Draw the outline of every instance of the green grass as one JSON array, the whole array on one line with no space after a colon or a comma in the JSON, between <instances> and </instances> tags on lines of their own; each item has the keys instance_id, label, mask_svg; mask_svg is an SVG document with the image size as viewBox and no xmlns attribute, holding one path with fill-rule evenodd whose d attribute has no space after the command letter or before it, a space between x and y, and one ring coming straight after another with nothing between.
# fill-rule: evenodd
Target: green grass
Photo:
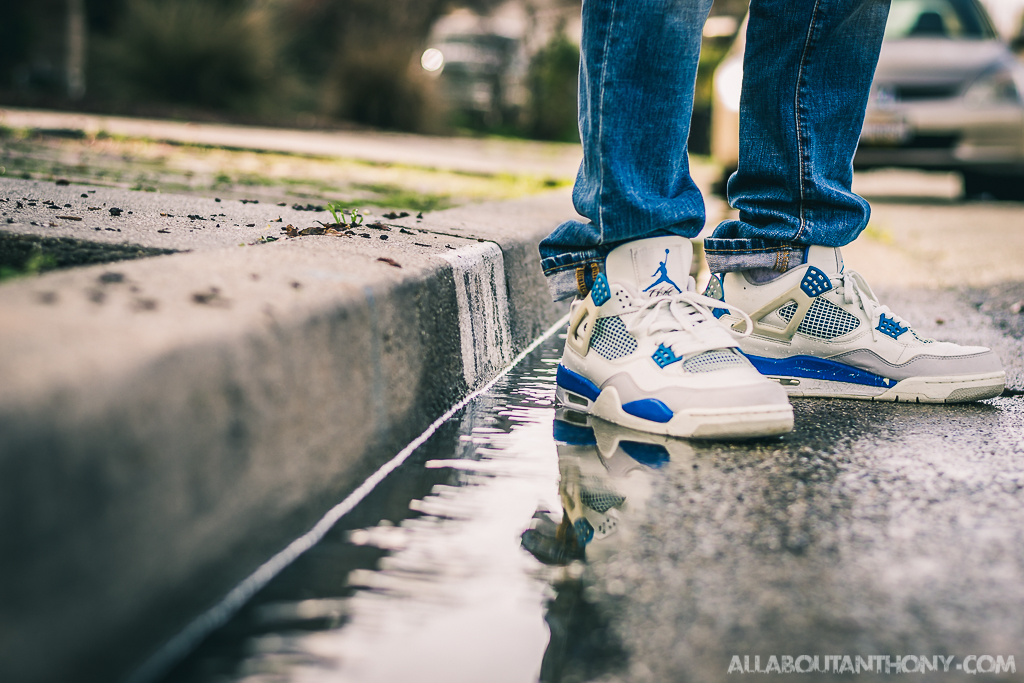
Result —
<instances>
[{"instance_id":1,"label":"green grass","mask_svg":"<svg viewBox=\"0 0 1024 683\"><path fill-rule=\"evenodd\" d=\"M7 128L0 130L0 166L6 167L6 176L42 180L68 178L75 182L145 191L175 192L228 198L253 197L268 203L306 203L325 204L333 200L337 210L378 207L416 212L443 209L471 202L512 199L571 184L572 179L520 174L441 170L417 166L307 155L232 149L207 145L173 144L99 133L90 139L81 140Z\"/></svg>"},{"instance_id":2,"label":"green grass","mask_svg":"<svg viewBox=\"0 0 1024 683\"><path fill-rule=\"evenodd\" d=\"M35 275L57 267L57 261L52 255L38 252L31 255L26 262L23 267L19 268L11 266L0 266L0 281L13 279Z\"/></svg>"}]
</instances>

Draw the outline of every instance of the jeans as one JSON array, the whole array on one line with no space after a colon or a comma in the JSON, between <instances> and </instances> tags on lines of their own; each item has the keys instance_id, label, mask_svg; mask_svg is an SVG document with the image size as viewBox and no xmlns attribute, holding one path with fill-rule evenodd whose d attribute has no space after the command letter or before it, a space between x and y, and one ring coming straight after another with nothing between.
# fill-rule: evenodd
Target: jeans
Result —
<instances>
[{"instance_id":1,"label":"jeans","mask_svg":"<svg viewBox=\"0 0 1024 683\"><path fill-rule=\"evenodd\" d=\"M842 246L854 240L868 223L869 205L851 191L852 165L888 13L889 0L751 0L740 109L740 149L738 169L728 182L729 204L739 210L739 220L724 221L705 242L705 250L713 272L767 267L782 270L802 262L806 245ZM704 226L705 212L701 193L689 175L687 144L703 25L711 6L711 0L584 0L579 93L579 120L584 156L573 192L574 206L589 222L567 221L540 243L541 261L554 299L585 294L609 251L624 242L661 235L697 236Z\"/></svg>"}]
</instances>

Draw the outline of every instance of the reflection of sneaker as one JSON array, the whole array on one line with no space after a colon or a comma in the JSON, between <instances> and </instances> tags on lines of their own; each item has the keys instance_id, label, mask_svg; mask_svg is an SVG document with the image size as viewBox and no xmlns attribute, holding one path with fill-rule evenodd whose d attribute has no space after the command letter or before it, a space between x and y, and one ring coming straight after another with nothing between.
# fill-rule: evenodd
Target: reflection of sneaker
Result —
<instances>
[{"instance_id":1,"label":"reflection of sneaker","mask_svg":"<svg viewBox=\"0 0 1024 683\"><path fill-rule=\"evenodd\" d=\"M576 534L570 530L568 517L563 517L562 524L556 524L542 512L538 511L531 522L531 526L521 534L521 544L542 563L550 565L563 566L585 558L585 546L578 543Z\"/></svg>"},{"instance_id":2,"label":"reflection of sneaker","mask_svg":"<svg viewBox=\"0 0 1024 683\"><path fill-rule=\"evenodd\" d=\"M754 322L753 335L741 341L741 348L762 373L780 382L792 396L840 397L893 401L940 403L966 402L1000 395L1006 378L999 359L985 347L966 347L920 337L908 323L880 303L860 274L844 270L840 249L814 246L808 248L807 262L764 284L753 284L741 273L727 273L721 281L714 275L705 293L749 313ZM721 310L715 313L741 330L745 322Z\"/></svg>"},{"instance_id":3,"label":"reflection of sneaker","mask_svg":"<svg viewBox=\"0 0 1024 683\"><path fill-rule=\"evenodd\" d=\"M646 433L625 428L598 419L593 421L594 440L601 458L605 466L613 477L621 477L638 468L659 469L673 461L678 465L691 462L694 457L694 450L690 443L677 438L663 435Z\"/></svg>"},{"instance_id":4,"label":"reflection of sneaker","mask_svg":"<svg viewBox=\"0 0 1024 683\"><path fill-rule=\"evenodd\" d=\"M606 257L606 274L598 275L588 296L573 303L565 349L557 374L557 398L564 405L637 430L685 437L740 438L780 434L792 430L793 412L781 387L763 378L738 351L738 345L731 332L714 317L708 307L716 303L696 293L689 272L692 250L689 240L679 237L658 237L630 242L615 249Z\"/></svg>"}]
</instances>

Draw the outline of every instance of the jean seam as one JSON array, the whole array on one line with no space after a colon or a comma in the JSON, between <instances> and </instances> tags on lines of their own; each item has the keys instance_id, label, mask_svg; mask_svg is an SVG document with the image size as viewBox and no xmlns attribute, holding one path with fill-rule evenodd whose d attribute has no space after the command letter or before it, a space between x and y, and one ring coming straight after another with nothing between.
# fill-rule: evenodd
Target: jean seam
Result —
<instances>
[{"instance_id":1,"label":"jean seam","mask_svg":"<svg viewBox=\"0 0 1024 683\"><path fill-rule=\"evenodd\" d=\"M608 24L605 28L607 32L602 48L602 60L598 114L598 132L597 147L604 156L603 134L604 130L604 111L609 48L614 30L614 25L617 6L617 0L612 0ZM597 214L598 220L599 240L604 243L604 234L605 222L604 218L605 166L603 162L599 164L599 174L598 209Z\"/></svg>"},{"instance_id":2,"label":"jean seam","mask_svg":"<svg viewBox=\"0 0 1024 683\"><path fill-rule=\"evenodd\" d=\"M714 254L731 254L762 253L772 253L782 251L795 251L800 248L790 245L779 245L777 246L765 247L761 248L749 247L733 249L715 248L707 248L705 245L705 253Z\"/></svg>"},{"instance_id":3,"label":"jean seam","mask_svg":"<svg viewBox=\"0 0 1024 683\"><path fill-rule=\"evenodd\" d=\"M549 275L568 270L574 270L577 268L590 264L599 264L600 256L579 261L574 261L568 264L562 264L548 268L543 268L545 275Z\"/></svg>"},{"instance_id":4,"label":"jean seam","mask_svg":"<svg viewBox=\"0 0 1024 683\"><path fill-rule=\"evenodd\" d=\"M792 241L796 241L801 237L806 227L805 208L805 195L804 178L805 170L803 136L803 127L801 123L801 96L803 72L812 41L820 0L815 0L814 6L810 20L803 50L801 54L795 88L794 117L796 130L798 154L799 221L800 226L796 235Z\"/></svg>"}]
</instances>

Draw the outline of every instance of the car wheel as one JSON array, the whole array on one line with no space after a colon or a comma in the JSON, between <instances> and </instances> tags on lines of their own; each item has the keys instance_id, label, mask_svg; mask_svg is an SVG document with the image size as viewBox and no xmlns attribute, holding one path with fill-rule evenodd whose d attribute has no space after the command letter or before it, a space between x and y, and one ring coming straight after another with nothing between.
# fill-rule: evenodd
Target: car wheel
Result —
<instances>
[{"instance_id":1,"label":"car wheel","mask_svg":"<svg viewBox=\"0 0 1024 683\"><path fill-rule=\"evenodd\" d=\"M988 197L1000 200L1024 200L1024 176L1008 175L993 175L969 171L962 172L965 198L972 199L979 199Z\"/></svg>"}]
</instances>

